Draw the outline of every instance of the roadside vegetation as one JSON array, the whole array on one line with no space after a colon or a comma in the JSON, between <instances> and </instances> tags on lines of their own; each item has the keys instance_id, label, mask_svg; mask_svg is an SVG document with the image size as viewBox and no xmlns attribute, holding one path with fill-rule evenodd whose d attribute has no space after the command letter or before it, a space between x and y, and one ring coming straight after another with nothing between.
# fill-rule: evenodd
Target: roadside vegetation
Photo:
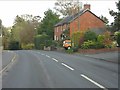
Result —
<instances>
[{"instance_id":1,"label":"roadside vegetation","mask_svg":"<svg viewBox=\"0 0 120 90\"><path fill-rule=\"evenodd\" d=\"M107 18L103 16L100 16L100 18L104 20L108 31L101 35L97 35L97 34L89 30L88 30L85 32L75 32L70 38L69 34L69 30L65 30L62 34L61 37L64 38L59 41L55 41L53 40L54 36L54 25L60 21L61 20L60 16L62 15L64 17L72 14L71 12L74 8L76 12L81 9L80 3L76 2L73 3L73 0L67 1L62 2L62 0L58 0L55 4L55 8L56 12L53 11L49 9L48 10L44 12L44 17L42 20L40 16L35 16L27 14L23 15L17 15L14 21L14 23L12 27L5 27L2 25L2 21L0 25L1 29L0 28L3 37L2 38L2 44L4 48L5 49L9 49L13 50L20 49L27 49L25 50L34 49L42 49L43 51L44 47L47 47L58 48L63 47L63 40L67 39L71 39L72 43L72 49L65 51L69 53L76 52L79 50L77 49L92 49L109 48L113 48L117 46L117 43L119 47L120 45L120 19L120 12L115 12L112 10L109 11L110 15L114 17L114 22L109 25L108 26L108 22L109 22ZM118 11L120 11L120 1L117 3L116 4ZM59 8L59 7L63 7L64 8Z\"/></svg>"}]
</instances>

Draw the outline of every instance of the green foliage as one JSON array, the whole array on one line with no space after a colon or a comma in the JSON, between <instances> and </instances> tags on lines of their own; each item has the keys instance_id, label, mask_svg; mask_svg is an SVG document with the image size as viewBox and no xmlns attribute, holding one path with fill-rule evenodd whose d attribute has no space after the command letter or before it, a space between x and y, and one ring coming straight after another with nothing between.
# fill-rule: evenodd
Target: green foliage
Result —
<instances>
[{"instance_id":1,"label":"green foliage","mask_svg":"<svg viewBox=\"0 0 120 90\"><path fill-rule=\"evenodd\" d=\"M39 35L35 36L34 42L35 44L35 48L38 49L43 49L43 47L47 45L47 46L50 45L51 41L47 42L49 40L50 40L48 36L49 35L43 34L41 35Z\"/></svg>"},{"instance_id":2,"label":"green foliage","mask_svg":"<svg viewBox=\"0 0 120 90\"><path fill-rule=\"evenodd\" d=\"M110 34L110 32L105 32L104 34L104 38L103 43L106 48L112 48L112 40Z\"/></svg>"},{"instance_id":3,"label":"green foliage","mask_svg":"<svg viewBox=\"0 0 120 90\"><path fill-rule=\"evenodd\" d=\"M120 48L120 31L117 35L117 42Z\"/></svg>"},{"instance_id":4,"label":"green foliage","mask_svg":"<svg viewBox=\"0 0 120 90\"><path fill-rule=\"evenodd\" d=\"M106 25L109 23L108 19L102 15L99 17L104 21Z\"/></svg>"},{"instance_id":5,"label":"green foliage","mask_svg":"<svg viewBox=\"0 0 120 90\"><path fill-rule=\"evenodd\" d=\"M73 52L77 52L79 48L80 47L72 47L73 51Z\"/></svg>"},{"instance_id":6,"label":"green foliage","mask_svg":"<svg viewBox=\"0 0 120 90\"><path fill-rule=\"evenodd\" d=\"M41 34L46 33L49 37L51 39L55 38L54 37L54 25L58 22L60 21L59 16L60 15L58 15L51 10L50 9L44 13L45 15L42 21L41 22L40 26L36 29L38 29L38 34Z\"/></svg>"},{"instance_id":7,"label":"green foliage","mask_svg":"<svg viewBox=\"0 0 120 90\"><path fill-rule=\"evenodd\" d=\"M46 44L40 44L38 49L43 50L45 45Z\"/></svg>"},{"instance_id":8,"label":"green foliage","mask_svg":"<svg viewBox=\"0 0 120 90\"><path fill-rule=\"evenodd\" d=\"M12 50L17 50L21 49L20 46L20 45L18 41L11 41L9 44L9 49Z\"/></svg>"},{"instance_id":9,"label":"green foliage","mask_svg":"<svg viewBox=\"0 0 120 90\"><path fill-rule=\"evenodd\" d=\"M73 49L72 48L67 50L66 49L66 53L71 54L73 53Z\"/></svg>"},{"instance_id":10,"label":"green foliage","mask_svg":"<svg viewBox=\"0 0 120 90\"><path fill-rule=\"evenodd\" d=\"M74 46L72 47L78 47L83 43L84 39L84 32L77 32L73 33L71 38L72 42L73 44L74 42Z\"/></svg>"},{"instance_id":11,"label":"green foliage","mask_svg":"<svg viewBox=\"0 0 120 90\"><path fill-rule=\"evenodd\" d=\"M22 44L27 45L29 43L34 43L34 37L36 33L36 30L35 29L38 25L40 17L38 16L34 16L26 14L24 15L19 16L17 15L15 19L14 24L12 27L11 32L11 40L14 41L19 41L21 45Z\"/></svg>"},{"instance_id":12,"label":"green foliage","mask_svg":"<svg viewBox=\"0 0 120 90\"><path fill-rule=\"evenodd\" d=\"M85 41L81 46L82 49L95 49L104 48L104 45L102 43L94 41L88 40L89 41Z\"/></svg>"},{"instance_id":13,"label":"green foliage","mask_svg":"<svg viewBox=\"0 0 120 90\"><path fill-rule=\"evenodd\" d=\"M98 42L103 43L105 38L105 36L103 35L98 35L97 40Z\"/></svg>"},{"instance_id":14,"label":"green foliage","mask_svg":"<svg viewBox=\"0 0 120 90\"><path fill-rule=\"evenodd\" d=\"M109 11L110 15L114 17L114 22L112 23L111 24L113 32L118 31L120 30L120 11L119 13L120 9L120 0L116 3L116 6L118 10L117 12L116 12L112 10Z\"/></svg>"},{"instance_id":15,"label":"green foliage","mask_svg":"<svg viewBox=\"0 0 120 90\"><path fill-rule=\"evenodd\" d=\"M29 50L33 49L34 48L34 44L26 44L28 45L24 44L26 45L22 45L22 49Z\"/></svg>"},{"instance_id":16,"label":"green foliage","mask_svg":"<svg viewBox=\"0 0 120 90\"><path fill-rule=\"evenodd\" d=\"M96 41L97 37L96 33L91 31L86 31L84 35L84 40L86 41L91 40Z\"/></svg>"}]
</instances>

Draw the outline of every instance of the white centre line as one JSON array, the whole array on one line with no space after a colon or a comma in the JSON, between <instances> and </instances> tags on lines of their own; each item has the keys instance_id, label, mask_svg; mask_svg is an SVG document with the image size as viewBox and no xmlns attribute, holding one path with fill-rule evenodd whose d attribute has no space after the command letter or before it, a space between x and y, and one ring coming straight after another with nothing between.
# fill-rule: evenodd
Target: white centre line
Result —
<instances>
[{"instance_id":1,"label":"white centre line","mask_svg":"<svg viewBox=\"0 0 120 90\"><path fill-rule=\"evenodd\" d=\"M67 65L63 63L60 63L69 69L73 71L74 69Z\"/></svg>"},{"instance_id":2,"label":"white centre line","mask_svg":"<svg viewBox=\"0 0 120 90\"><path fill-rule=\"evenodd\" d=\"M46 57L50 58L50 56L46 55Z\"/></svg>"},{"instance_id":3,"label":"white centre line","mask_svg":"<svg viewBox=\"0 0 120 90\"><path fill-rule=\"evenodd\" d=\"M45 54L40 54L43 55Z\"/></svg>"},{"instance_id":4,"label":"white centre line","mask_svg":"<svg viewBox=\"0 0 120 90\"><path fill-rule=\"evenodd\" d=\"M51 58L55 61L58 62L58 60L54 58Z\"/></svg>"},{"instance_id":5,"label":"white centre line","mask_svg":"<svg viewBox=\"0 0 120 90\"><path fill-rule=\"evenodd\" d=\"M101 88L105 90L109 90L105 88L105 87L94 81L88 77L82 74L81 75L81 76L94 84Z\"/></svg>"}]
</instances>

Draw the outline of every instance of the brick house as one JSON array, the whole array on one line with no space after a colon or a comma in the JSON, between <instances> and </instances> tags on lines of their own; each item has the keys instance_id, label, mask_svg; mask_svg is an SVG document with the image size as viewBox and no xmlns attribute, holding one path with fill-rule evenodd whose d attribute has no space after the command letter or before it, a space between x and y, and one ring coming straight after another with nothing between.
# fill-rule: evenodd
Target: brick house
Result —
<instances>
[{"instance_id":1,"label":"brick house","mask_svg":"<svg viewBox=\"0 0 120 90\"><path fill-rule=\"evenodd\" d=\"M90 4L84 4L84 8L77 13L70 16L66 17L54 26L54 40L61 40L61 33L62 35L63 31L68 30L70 30L69 33L71 37L72 33L76 32L77 31L84 31L90 29L88 30L92 30L98 34L102 34L105 30L105 25L104 21L97 16L92 12L90 10Z\"/></svg>"}]
</instances>

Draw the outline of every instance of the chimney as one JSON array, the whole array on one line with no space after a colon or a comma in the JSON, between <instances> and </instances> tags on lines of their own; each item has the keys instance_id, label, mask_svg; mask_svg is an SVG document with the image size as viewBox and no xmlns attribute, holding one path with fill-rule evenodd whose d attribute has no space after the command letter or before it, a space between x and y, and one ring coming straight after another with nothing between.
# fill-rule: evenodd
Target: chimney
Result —
<instances>
[{"instance_id":1,"label":"chimney","mask_svg":"<svg viewBox=\"0 0 120 90\"><path fill-rule=\"evenodd\" d=\"M90 9L90 4L84 4L84 10L87 9L91 10Z\"/></svg>"}]
</instances>

